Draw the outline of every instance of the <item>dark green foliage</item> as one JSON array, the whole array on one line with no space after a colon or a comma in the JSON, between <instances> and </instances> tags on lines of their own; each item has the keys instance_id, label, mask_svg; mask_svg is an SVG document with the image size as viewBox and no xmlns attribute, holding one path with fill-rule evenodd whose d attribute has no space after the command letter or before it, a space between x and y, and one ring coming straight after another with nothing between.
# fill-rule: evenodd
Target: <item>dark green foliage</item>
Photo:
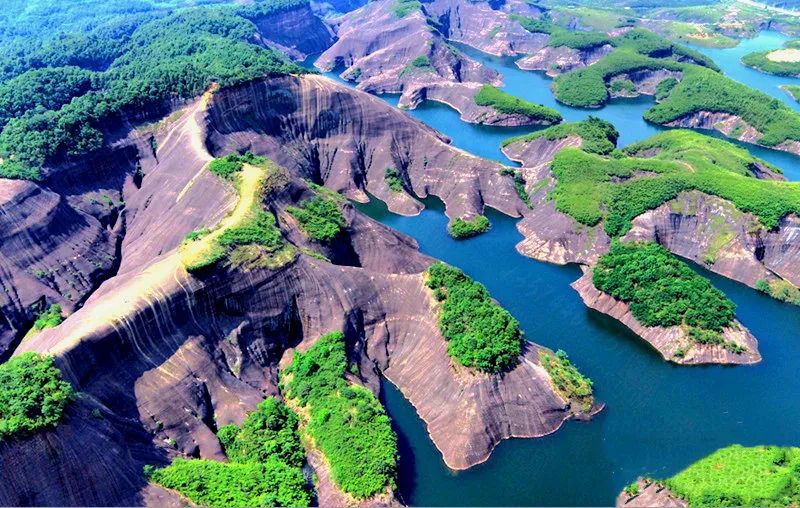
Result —
<instances>
[{"instance_id":1,"label":"dark green foliage","mask_svg":"<svg viewBox=\"0 0 800 508\"><path fill-rule=\"evenodd\" d=\"M189 460L178 458L167 468L145 470L150 480L167 488L176 490L198 505L213 507L239 507L308 506L311 501L311 496L307 489L302 471L277 460L270 460L265 463L225 463L203 459L193 459Z\"/></svg>"},{"instance_id":2,"label":"dark green foliage","mask_svg":"<svg viewBox=\"0 0 800 508\"><path fill-rule=\"evenodd\" d=\"M62 323L64 319L62 312L61 306L57 304L52 304L48 309L40 314L33 324L33 330L38 331L42 330L42 329L55 327Z\"/></svg>"},{"instance_id":3,"label":"dark green foliage","mask_svg":"<svg viewBox=\"0 0 800 508\"><path fill-rule=\"evenodd\" d=\"M786 214L800 212L800 186L793 182L761 180L752 177L750 167L758 164L767 167L768 165L727 142L684 130L670 130L626 148L625 153L633 155L646 154L648 158L630 157L620 153L618 157L605 158L567 147L555 156L551 168L557 182L552 194L558 210L567 213L583 224L593 226L605 218L605 231L612 236L621 236L628 231L633 218L674 198L682 191L696 190L728 200L740 211L754 213L765 228L773 229Z\"/></svg>"},{"instance_id":4,"label":"dark green foliage","mask_svg":"<svg viewBox=\"0 0 800 508\"><path fill-rule=\"evenodd\" d=\"M303 201L299 207L290 207L286 210L298 220L301 229L313 239L323 242L329 242L336 238L343 230L346 223L338 204L332 199L320 196L314 196L316 197Z\"/></svg>"},{"instance_id":5,"label":"dark green foliage","mask_svg":"<svg viewBox=\"0 0 800 508\"><path fill-rule=\"evenodd\" d=\"M781 87L793 98L797 101L800 102L800 85L785 85Z\"/></svg>"},{"instance_id":6,"label":"dark green foliage","mask_svg":"<svg viewBox=\"0 0 800 508\"><path fill-rule=\"evenodd\" d=\"M252 217L240 225L228 229L221 234L219 238L219 244L225 248L233 248L238 246L254 244L264 247L268 251L273 252L284 246L284 241L279 229L277 228L275 218L272 213L262 210L258 210L253 213Z\"/></svg>"},{"instance_id":7,"label":"dark green foliage","mask_svg":"<svg viewBox=\"0 0 800 508\"><path fill-rule=\"evenodd\" d=\"M32 168L14 160L7 160L0 164L0 178L17 179L35 181L41 180L41 171L37 168Z\"/></svg>"},{"instance_id":8,"label":"dark green foliage","mask_svg":"<svg viewBox=\"0 0 800 508\"><path fill-rule=\"evenodd\" d=\"M456 218L448 227L449 234L454 238L459 239L463 239L476 236L489 230L491 226L489 219L482 215L478 215L470 220L460 218Z\"/></svg>"},{"instance_id":9,"label":"dark green foliage","mask_svg":"<svg viewBox=\"0 0 800 508\"><path fill-rule=\"evenodd\" d=\"M511 368L516 364L521 353L522 333L516 320L504 309L492 300L485 287L469 278L459 269L438 262L431 265L427 272L427 286L438 293L437 300L444 300L438 326L448 344L448 354L462 365L487 373L498 373Z\"/></svg>"},{"instance_id":10,"label":"dark green foliage","mask_svg":"<svg viewBox=\"0 0 800 508\"><path fill-rule=\"evenodd\" d=\"M786 140L800 140L800 115L778 100L719 74L696 66L686 66L683 80L673 88L668 97L645 113L643 118L654 123L665 124L700 111L723 112L738 116L745 122L765 135L757 143L768 146L775 146Z\"/></svg>"},{"instance_id":11,"label":"dark green foliage","mask_svg":"<svg viewBox=\"0 0 800 508\"><path fill-rule=\"evenodd\" d=\"M301 469L306 460L298 431L298 419L294 412L274 397L269 397L260 403L254 411L248 414L240 426L233 424L220 428L217 435L229 459L228 463L205 460L192 460L176 459L170 466L160 469L147 468L146 472L151 480L167 488L174 489L198 504L206 506L233 506L237 507L266 506L308 506L312 499Z\"/></svg>"},{"instance_id":12,"label":"dark green foliage","mask_svg":"<svg viewBox=\"0 0 800 508\"><path fill-rule=\"evenodd\" d=\"M532 208L532 204L530 200L530 197L526 189L526 183L522 174L521 171L515 170L511 168L503 168L500 173L505 176L512 176L514 181L515 189L521 200L525 203L528 208Z\"/></svg>"},{"instance_id":13,"label":"dark green foliage","mask_svg":"<svg viewBox=\"0 0 800 508\"><path fill-rule=\"evenodd\" d=\"M243 165L236 154L230 154L224 157L215 159L209 164L208 169L220 178L230 179L233 175L242 169Z\"/></svg>"},{"instance_id":14,"label":"dark green foliage","mask_svg":"<svg viewBox=\"0 0 800 508\"><path fill-rule=\"evenodd\" d=\"M608 44L615 44L611 37L602 32L569 31L562 28L554 28L550 39L548 45L552 47L566 46L567 47L580 50L586 50L602 46Z\"/></svg>"},{"instance_id":15,"label":"dark green foliage","mask_svg":"<svg viewBox=\"0 0 800 508\"><path fill-rule=\"evenodd\" d=\"M577 402L583 411L588 411L591 407L593 403L593 382L581 374L572 364L569 360L567 353L562 350L558 350L554 355L549 354L541 350L540 353L540 360L543 366L550 376L557 390L566 400Z\"/></svg>"},{"instance_id":16,"label":"dark green foliage","mask_svg":"<svg viewBox=\"0 0 800 508\"><path fill-rule=\"evenodd\" d=\"M548 13L544 13L538 18L534 18L513 14L509 15L509 18L519 23L523 28L532 33L540 33L549 34L553 32L553 30L559 28L552 24L552 19Z\"/></svg>"},{"instance_id":17,"label":"dark green foliage","mask_svg":"<svg viewBox=\"0 0 800 508\"><path fill-rule=\"evenodd\" d=\"M93 88L93 79L94 73L77 67L54 67L32 70L25 73L0 85L0 130L10 120L38 107L47 110L57 109L67 103L73 98L84 94Z\"/></svg>"},{"instance_id":18,"label":"dark green foliage","mask_svg":"<svg viewBox=\"0 0 800 508\"><path fill-rule=\"evenodd\" d=\"M218 437L230 461L237 463L266 462L270 459L277 459L291 466L300 468L304 464L305 456L298 431L298 418L290 408L273 397L269 397L257 405L256 410L248 414L240 426L230 424L219 429Z\"/></svg>"},{"instance_id":19,"label":"dark green foliage","mask_svg":"<svg viewBox=\"0 0 800 508\"><path fill-rule=\"evenodd\" d=\"M656 100L661 101L665 99L669 94L674 87L679 83L677 79L673 77L669 77L657 83L655 96Z\"/></svg>"},{"instance_id":20,"label":"dark green foliage","mask_svg":"<svg viewBox=\"0 0 800 508\"><path fill-rule=\"evenodd\" d=\"M596 107L605 103L609 98L607 83L612 77L620 74L643 70L656 70L665 69L673 71L681 71L684 65L667 58L654 58L643 55L630 48L619 48L591 66L576 70L557 77L553 83L556 97L559 101L572 106L587 107Z\"/></svg>"},{"instance_id":21,"label":"dark green foliage","mask_svg":"<svg viewBox=\"0 0 800 508\"><path fill-rule=\"evenodd\" d=\"M257 29L251 21L239 15L235 6L201 7L170 12L146 1L125 5L114 1L94 6L99 13L92 13L87 6L98 2L86 1L76 3L74 13L70 5L53 6L34 21L60 30L49 36L49 29L32 30L31 34L0 38L0 67L12 81L4 84L6 93L0 93L0 125L7 123L0 136L0 155L6 158L13 154L16 161L33 168L68 157L75 157L97 149L104 144L104 129L127 113L144 111L163 112L166 101L198 95L212 83L228 86L265 76L305 71L285 60L278 52L249 42ZM274 2L279 6L290 2ZM76 20L85 20L85 26Z\"/></svg>"},{"instance_id":22,"label":"dark green foliage","mask_svg":"<svg viewBox=\"0 0 800 508\"><path fill-rule=\"evenodd\" d=\"M627 79L615 79L611 81L610 87L611 91L616 93L625 92L629 94L633 94L637 92L634 84L631 80Z\"/></svg>"},{"instance_id":23,"label":"dark green foliage","mask_svg":"<svg viewBox=\"0 0 800 508\"><path fill-rule=\"evenodd\" d=\"M606 155L611 153L615 148L619 134L612 124L596 117L590 116L585 120L578 122L566 123L554 126L522 136L514 137L503 141L502 146L505 147L513 143L530 141L543 137L549 141L563 139L571 135L578 135L582 140L581 149L586 152Z\"/></svg>"},{"instance_id":24,"label":"dark green foliage","mask_svg":"<svg viewBox=\"0 0 800 508\"><path fill-rule=\"evenodd\" d=\"M697 329L689 334L698 343L724 343L719 331L733 323L735 306L722 292L713 287L709 281L695 272L687 265L670 254L666 249L654 243L623 243L616 240L608 253L601 256L593 272L593 284L600 290L616 298L630 303L630 309L635 318L645 326L684 326Z\"/></svg>"},{"instance_id":25,"label":"dark green foliage","mask_svg":"<svg viewBox=\"0 0 800 508\"><path fill-rule=\"evenodd\" d=\"M561 114L550 108L523 100L507 93L491 85L483 85L474 98L475 103L480 106L488 106L493 108L500 113L524 115L541 122L552 123L559 123L562 119Z\"/></svg>"},{"instance_id":26,"label":"dark green foliage","mask_svg":"<svg viewBox=\"0 0 800 508\"><path fill-rule=\"evenodd\" d=\"M391 167L386 169L385 174L385 180L391 191L396 192L402 192L404 188L399 172L395 168Z\"/></svg>"},{"instance_id":27,"label":"dark green foliage","mask_svg":"<svg viewBox=\"0 0 800 508\"><path fill-rule=\"evenodd\" d=\"M282 379L288 397L295 398L301 405L309 408L310 418L307 429L315 444L324 454L331 467L331 478L341 489L357 498L367 498L384 491L387 486L394 486L397 470L397 440L385 411L375 396L366 388L349 384L345 378L347 363L344 335L340 332L335 332L322 336L306 353L296 352L291 365L283 373Z\"/></svg>"},{"instance_id":28,"label":"dark green foliage","mask_svg":"<svg viewBox=\"0 0 800 508\"><path fill-rule=\"evenodd\" d=\"M223 157L214 159L209 165L208 169L220 178L228 179L232 179L233 175L241 170L244 164L257 165L261 165L266 164L268 160L262 156L257 156L248 151L245 154L231 153Z\"/></svg>"},{"instance_id":29,"label":"dark green foliage","mask_svg":"<svg viewBox=\"0 0 800 508\"><path fill-rule=\"evenodd\" d=\"M392 8L393 13L399 18L404 18L410 13L418 11L421 7L421 3L417 0L397 0Z\"/></svg>"},{"instance_id":30,"label":"dark green foliage","mask_svg":"<svg viewBox=\"0 0 800 508\"><path fill-rule=\"evenodd\" d=\"M769 59L768 55L773 50L750 53L742 57L742 63L763 72L783 76L800 76L800 62L776 61Z\"/></svg>"},{"instance_id":31,"label":"dark green foliage","mask_svg":"<svg viewBox=\"0 0 800 508\"><path fill-rule=\"evenodd\" d=\"M56 367L53 356L44 356L37 353L28 352L12 358L0 365L0 441L14 437L22 437L36 431L54 426L60 421L68 404L75 396L72 386L61 378L61 371Z\"/></svg>"},{"instance_id":32,"label":"dark green foliage","mask_svg":"<svg viewBox=\"0 0 800 508\"><path fill-rule=\"evenodd\" d=\"M420 55L415 58L409 63L404 67L400 73L400 77L404 76L404 75L418 71L433 71L434 69L431 64L429 58L425 55Z\"/></svg>"}]
</instances>

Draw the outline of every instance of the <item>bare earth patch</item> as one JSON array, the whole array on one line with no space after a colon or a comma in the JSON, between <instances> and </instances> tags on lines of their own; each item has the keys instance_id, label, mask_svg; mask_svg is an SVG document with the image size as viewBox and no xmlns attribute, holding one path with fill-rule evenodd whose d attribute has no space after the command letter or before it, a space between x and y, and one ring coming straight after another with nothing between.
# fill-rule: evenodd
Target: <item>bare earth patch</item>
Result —
<instances>
[{"instance_id":1,"label":"bare earth patch","mask_svg":"<svg viewBox=\"0 0 800 508\"><path fill-rule=\"evenodd\" d=\"M766 55L769 60L777 62L800 62L800 49L789 48L785 49L782 49L771 52Z\"/></svg>"}]
</instances>

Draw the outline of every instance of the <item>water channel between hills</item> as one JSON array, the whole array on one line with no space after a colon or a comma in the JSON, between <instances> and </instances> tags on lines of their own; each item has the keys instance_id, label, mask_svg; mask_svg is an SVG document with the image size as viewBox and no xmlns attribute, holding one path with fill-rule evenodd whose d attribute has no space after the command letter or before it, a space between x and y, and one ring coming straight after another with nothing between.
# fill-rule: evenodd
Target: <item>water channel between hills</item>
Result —
<instances>
[{"instance_id":1,"label":"water channel between hills","mask_svg":"<svg viewBox=\"0 0 800 508\"><path fill-rule=\"evenodd\" d=\"M457 266L488 287L493 296L519 320L527 338L550 348L567 350L573 363L594 381L597 399L608 405L591 423L568 422L557 432L541 439L515 439L502 442L488 461L464 472L449 471L429 438L423 423L397 389L385 382L383 397L398 431L401 448L399 491L405 503L417 505L611 505L621 488L639 476L667 477L717 448L733 443L800 445L800 374L800 309L773 300L751 289L703 270L706 275L737 304L737 317L759 340L763 360L759 365L743 367L681 367L667 363L643 341L614 320L587 308L569 285L581 275L578 267L549 265L519 255L513 248L522 237L515 228L516 220L488 209L493 226L489 233L467 241L454 241L447 235L442 203L431 197L419 217L405 217L390 213L378 199L357 208L378 220L417 239L423 252ZM558 109L569 122L592 114L612 122L620 132L620 147L650 136L662 129L643 120L641 115L652 103L652 98L616 100L598 111L570 108L556 103L549 89L550 80L542 74L517 69L511 58L496 58L462 46L463 50L503 74L506 92ZM509 163L499 151L500 140L532 129L490 128L464 123L450 107L428 102L408 113L451 137L454 145L481 156ZM746 52L780 47L785 37L767 32L732 49L704 49L729 76L773 96L800 110L777 85L800 81L765 75L744 67L738 60ZM800 180L800 157L746 144L739 145L781 168L789 179ZM384 98L395 105L397 96Z\"/></svg>"}]
</instances>

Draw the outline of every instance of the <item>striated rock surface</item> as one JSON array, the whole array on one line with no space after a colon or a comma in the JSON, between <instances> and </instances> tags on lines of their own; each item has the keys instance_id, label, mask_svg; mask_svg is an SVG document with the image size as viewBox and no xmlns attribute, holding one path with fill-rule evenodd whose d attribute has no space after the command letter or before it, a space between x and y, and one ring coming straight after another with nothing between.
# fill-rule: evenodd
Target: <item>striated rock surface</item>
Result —
<instances>
[{"instance_id":1,"label":"striated rock surface","mask_svg":"<svg viewBox=\"0 0 800 508\"><path fill-rule=\"evenodd\" d=\"M563 46L553 47L547 46L532 54L519 59L516 63L518 67L524 70L532 70L545 71L548 76L554 77L567 72L594 64L613 51L614 47L608 44L584 50L580 50Z\"/></svg>"},{"instance_id":2,"label":"striated rock surface","mask_svg":"<svg viewBox=\"0 0 800 508\"><path fill-rule=\"evenodd\" d=\"M619 74L614 77L611 82L618 80L629 80L634 84L635 92L631 93L623 89L617 92L610 90L611 97L628 97L642 95L655 95L657 85L663 80L671 77L680 81L682 78L682 73L663 69L657 70L650 70L648 69Z\"/></svg>"},{"instance_id":3,"label":"striated rock surface","mask_svg":"<svg viewBox=\"0 0 800 508\"><path fill-rule=\"evenodd\" d=\"M681 326L666 327L648 327L641 324L633 315L628 304L600 291L593 285L591 270L585 270L583 276L572 284L586 305L591 308L616 319L646 341L658 351L664 359L681 364L753 364L761 360L756 339L735 319L730 327L723 329L722 335L725 340L747 348L744 353L736 354L719 345L704 345L695 343Z\"/></svg>"},{"instance_id":4,"label":"striated rock surface","mask_svg":"<svg viewBox=\"0 0 800 508\"><path fill-rule=\"evenodd\" d=\"M442 34L425 14L424 8L412 11L401 18L394 12L396 0L377 0L335 21L334 27L338 40L318 58L315 64L320 70L329 71L344 66L343 78L358 82L357 88L372 93L403 93L410 87L440 82L471 82L501 84L501 78L498 73L462 53L449 45Z\"/></svg>"},{"instance_id":5,"label":"striated rock surface","mask_svg":"<svg viewBox=\"0 0 800 508\"><path fill-rule=\"evenodd\" d=\"M528 54L538 51L547 44L548 36L545 34L528 32L511 16L518 15L537 18L543 13L541 9L522 0L504 0L489 2L477 2L458 0L436 0L424 3L425 12L437 22L437 26L447 39L468 45L490 54L498 56L512 56L518 54Z\"/></svg>"},{"instance_id":6,"label":"striated rock surface","mask_svg":"<svg viewBox=\"0 0 800 508\"><path fill-rule=\"evenodd\" d=\"M800 268L796 261L800 256L800 218L791 215L784 218L775 230L765 230L754 216L739 211L731 203L716 197L693 191L680 194L676 199L644 214L634 219L631 231L624 236L622 240L651 240L662 244L673 253L703 265L711 271L753 287L758 280L781 278L800 286Z\"/></svg>"},{"instance_id":7,"label":"striated rock surface","mask_svg":"<svg viewBox=\"0 0 800 508\"><path fill-rule=\"evenodd\" d=\"M639 487L639 494L632 496L624 492L620 493L616 501L616 506L620 508L688 508L688 503L674 494L665 486L657 482L646 481L641 479L636 482Z\"/></svg>"},{"instance_id":8,"label":"striated rock surface","mask_svg":"<svg viewBox=\"0 0 800 508\"><path fill-rule=\"evenodd\" d=\"M444 200L449 217L469 217L482 212L484 206L490 206L512 216L518 216L525 207L516 192L511 178L500 174L501 164L476 157L449 145L447 138L379 99L318 76L306 76L274 79L245 85L215 93L207 118L207 143L214 153L249 150L268 156L287 168L295 175L314 180L359 201L366 201L368 192L387 202L392 211L405 214L416 214L423 207L408 191L421 198L434 194ZM394 192L388 187L385 178L387 168L396 168L407 192Z\"/></svg>"},{"instance_id":9,"label":"striated rock surface","mask_svg":"<svg viewBox=\"0 0 800 508\"><path fill-rule=\"evenodd\" d=\"M476 83L437 83L429 85L421 85L407 90L400 100L399 107L413 109L426 100L436 101L447 105L458 111L462 121L479 124L499 126L549 125L551 122L543 122L541 119L522 114L513 114L503 113L490 106L479 106L475 101L475 97L483 85Z\"/></svg>"},{"instance_id":10,"label":"striated rock surface","mask_svg":"<svg viewBox=\"0 0 800 508\"><path fill-rule=\"evenodd\" d=\"M582 142L580 136L572 135L559 140L549 140L543 137L529 141L523 140L511 143L502 148L503 153L512 160L522 164L520 170L526 183L526 190L530 197L531 209L525 211L522 219L518 222L517 227L524 239L515 246L520 254L539 260L559 264L576 263L593 264L601 254L607 251L611 241L601 226L590 228L577 223L572 217L556 210L554 201L547 199L555 184L555 180L550 170L550 165L556 153L566 147L579 147Z\"/></svg>"},{"instance_id":11,"label":"striated rock surface","mask_svg":"<svg viewBox=\"0 0 800 508\"><path fill-rule=\"evenodd\" d=\"M331 30L323 21L314 14L310 5L306 4L291 10L265 16L258 17L252 20L258 29L260 38L268 45L277 48L296 60L303 60L309 55L324 51L334 43L335 39Z\"/></svg>"},{"instance_id":12,"label":"striated rock surface","mask_svg":"<svg viewBox=\"0 0 800 508\"><path fill-rule=\"evenodd\" d=\"M477 172L485 162L453 150L437 134L368 95L344 89L321 77L283 79L204 96L166 124L139 132L109 149L109 155L135 149L145 176L135 185L128 180L128 164L105 168L121 181L126 208L126 230L119 252L119 273L102 283L61 326L45 330L22 343L18 350L54 353L65 376L82 395L63 423L49 432L0 444L0 462L17 465L11 481L0 482L0 504L103 505L179 505L175 494L147 484L141 469L146 464L164 465L175 456L224 458L215 434L218 426L240 421L265 395L276 394L279 361L293 348L307 349L319 335L338 328L346 332L349 358L358 364L362 383L377 391L379 372L387 376L417 409L448 465L460 470L485 460L501 439L540 436L556 431L573 413L569 404L558 396L539 360L539 347L529 342L517 368L498 376L478 375L452 364L438 328L437 306L423 280L423 273L432 260L418 252L415 241L365 217L345 203L346 233L327 246L309 241L285 209L311 195L299 166L277 178L264 203L276 216L283 235L298 251L283 267L269 268L253 263L225 265L195 276L185 272L175 248L192 229L213 225L231 210L236 200L231 187L209 176L204 167L213 154L225 153L232 144L249 140L247 147L292 160L301 152L292 149L316 147L322 157L331 156L330 175L350 174L351 155L339 162L337 153L347 152L346 135L363 145L371 161L386 157L383 138L374 136L380 124L399 145L412 139L431 171L444 171L438 157L456 157L461 172ZM233 104L243 104L238 121L249 126L246 137L241 131L223 132L235 124ZM277 137L270 129L290 132L302 146ZM299 252L300 248L317 251L332 261L323 261ZM147 140L152 133L158 141L154 154ZM342 499L328 489L323 499ZM290 155L280 155L279 143Z\"/></svg>"},{"instance_id":13,"label":"striated rock surface","mask_svg":"<svg viewBox=\"0 0 800 508\"><path fill-rule=\"evenodd\" d=\"M677 119L666 124L671 127L685 127L698 129L715 130L725 135L745 142L757 144L764 135L739 117L728 113L701 111ZM800 143L793 141L786 141L771 148L800 155Z\"/></svg>"}]
</instances>

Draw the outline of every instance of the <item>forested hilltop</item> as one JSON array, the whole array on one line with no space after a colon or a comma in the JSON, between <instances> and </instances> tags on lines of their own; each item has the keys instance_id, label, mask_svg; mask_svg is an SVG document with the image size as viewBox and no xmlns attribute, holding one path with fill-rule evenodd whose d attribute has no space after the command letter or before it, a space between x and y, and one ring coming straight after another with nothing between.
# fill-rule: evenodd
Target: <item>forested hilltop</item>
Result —
<instances>
[{"instance_id":1,"label":"forested hilltop","mask_svg":"<svg viewBox=\"0 0 800 508\"><path fill-rule=\"evenodd\" d=\"M35 180L40 178L43 165L90 152L102 146L111 120L128 115L142 120L149 111L163 112L170 101L196 96L213 83L226 86L265 76L305 72L279 52L269 48L260 40L254 19L307 6L307 0L281 0L243 5L233 5L216 0L169 0L165 2L80 0L66 4L52 0L33 2L18 0L4 6L0 31L0 154L5 161L0 166L0 176Z\"/></svg>"}]
</instances>

